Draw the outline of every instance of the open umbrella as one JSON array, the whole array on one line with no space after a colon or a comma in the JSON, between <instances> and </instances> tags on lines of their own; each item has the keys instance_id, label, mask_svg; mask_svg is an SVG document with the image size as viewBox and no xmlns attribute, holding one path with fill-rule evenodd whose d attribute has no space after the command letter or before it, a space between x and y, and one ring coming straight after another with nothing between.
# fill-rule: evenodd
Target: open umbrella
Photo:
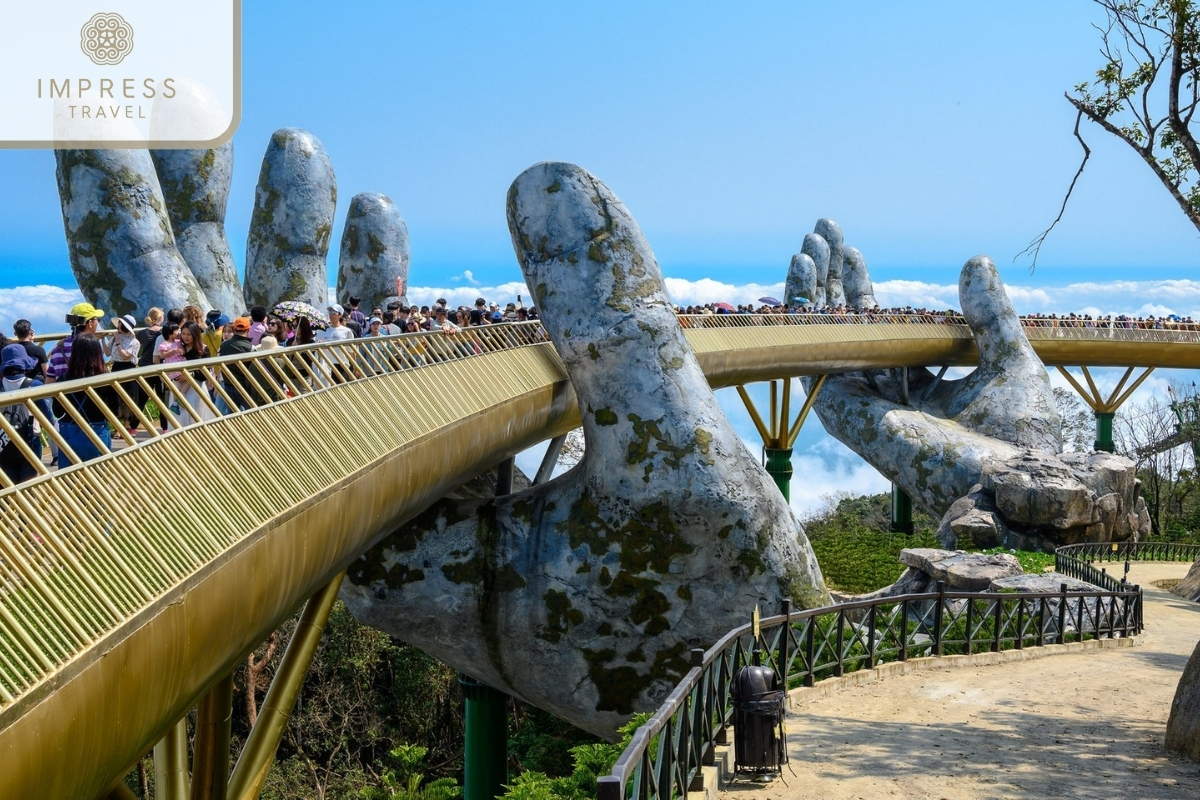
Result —
<instances>
[{"instance_id":1,"label":"open umbrella","mask_svg":"<svg viewBox=\"0 0 1200 800\"><path fill-rule=\"evenodd\" d=\"M301 301L284 301L277 304L272 311L274 315L287 322L295 324L301 317L308 319L313 328L323 330L329 326L329 321L327 317L312 305Z\"/></svg>"},{"instance_id":2,"label":"open umbrella","mask_svg":"<svg viewBox=\"0 0 1200 800\"><path fill-rule=\"evenodd\" d=\"M765 296L758 299L759 302L773 306L780 306L784 304L778 299L770 296Z\"/></svg>"},{"instance_id":3,"label":"open umbrella","mask_svg":"<svg viewBox=\"0 0 1200 800\"><path fill-rule=\"evenodd\" d=\"M806 304L810 302L808 298L800 296L792 298L793 302L801 304Z\"/></svg>"},{"instance_id":4,"label":"open umbrella","mask_svg":"<svg viewBox=\"0 0 1200 800\"><path fill-rule=\"evenodd\" d=\"M734 306L726 302L717 302L712 305L716 308L723 309L727 311L732 312L736 310Z\"/></svg>"}]
</instances>

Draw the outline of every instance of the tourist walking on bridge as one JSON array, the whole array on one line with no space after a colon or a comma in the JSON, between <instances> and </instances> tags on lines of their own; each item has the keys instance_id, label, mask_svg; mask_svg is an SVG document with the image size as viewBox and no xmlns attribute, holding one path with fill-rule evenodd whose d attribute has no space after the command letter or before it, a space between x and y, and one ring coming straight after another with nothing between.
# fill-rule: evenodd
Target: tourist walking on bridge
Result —
<instances>
[{"instance_id":1,"label":"tourist walking on bridge","mask_svg":"<svg viewBox=\"0 0 1200 800\"><path fill-rule=\"evenodd\" d=\"M96 309L92 304L84 302L74 305L65 320L71 327L71 334L57 343L50 353L48 359L47 383L64 380L75 339L82 334L88 334L94 337L100 321L104 315L104 310Z\"/></svg>"},{"instance_id":2,"label":"tourist walking on bridge","mask_svg":"<svg viewBox=\"0 0 1200 800\"><path fill-rule=\"evenodd\" d=\"M45 381L48 359L45 349L33 341L34 330L29 320L25 319L18 319L13 326L13 330L16 342L22 345L28 355L36 360L36 365L27 372L27 376L41 382Z\"/></svg>"},{"instance_id":3,"label":"tourist walking on bridge","mask_svg":"<svg viewBox=\"0 0 1200 800\"><path fill-rule=\"evenodd\" d=\"M111 436L108 418L100 406L83 391L75 391L56 397L53 404L54 414L60 419L59 428L62 438L83 462L103 455L79 423L85 424L106 449L111 450ZM102 344L91 332L76 335L62 381L75 381L106 373ZM110 384L94 388L103 405L110 410L119 409L120 405L115 391ZM59 467L70 466L62 460L64 454L59 453Z\"/></svg>"},{"instance_id":4,"label":"tourist walking on bridge","mask_svg":"<svg viewBox=\"0 0 1200 800\"><path fill-rule=\"evenodd\" d=\"M41 381L27 376L29 371L39 366L36 358L30 356L19 342L4 347L0 354L0 372L3 376L0 382L0 391L9 392L43 385ZM32 451L39 460L42 452L39 425L28 408L21 404L15 404L0 407L0 412L21 439ZM24 455L6 431L0 430L0 468L13 483L29 480L36 475L36 468ZM43 400L37 403L47 418L51 418L51 409L47 401Z\"/></svg>"}]
</instances>

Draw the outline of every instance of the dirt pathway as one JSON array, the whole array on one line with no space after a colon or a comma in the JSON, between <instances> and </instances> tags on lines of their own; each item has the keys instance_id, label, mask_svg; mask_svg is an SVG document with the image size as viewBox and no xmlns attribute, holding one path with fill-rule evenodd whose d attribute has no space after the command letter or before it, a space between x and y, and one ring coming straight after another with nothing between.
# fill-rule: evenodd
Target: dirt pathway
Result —
<instances>
[{"instance_id":1,"label":"dirt pathway","mask_svg":"<svg viewBox=\"0 0 1200 800\"><path fill-rule=\"evenodd\" d=\"M1145 629L1142 646L1057 656L1009 664L910 674L835 693L797 708L787 719L791 772L767 786L734 781L723 794L723 800L824 800L894 798L949 800L984 798L1119 798L1200 799L1200 765L1167 755L1162 746L1167 715L1179 676L1200 635L1200 604L1187 602L1151 585L1156 580L1183 577L1189 564L1134 564L1129 579L1146 590Z\"/></svg>"}]
</instances>

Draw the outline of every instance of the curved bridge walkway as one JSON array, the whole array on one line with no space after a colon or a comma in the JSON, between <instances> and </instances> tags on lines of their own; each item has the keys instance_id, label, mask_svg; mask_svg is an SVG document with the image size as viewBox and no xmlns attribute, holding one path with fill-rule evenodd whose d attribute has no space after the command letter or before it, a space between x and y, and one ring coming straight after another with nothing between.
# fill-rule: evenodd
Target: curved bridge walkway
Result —
<instances>
[{"instance_id":1,"label":"curved bridge walkway","mask_svg":"<svg viewBox=\"0 0 1200 800\"><path fill-rule=\"evenodd\" d=\"M372 544L455 487L539 441L567 433L580 419L565 368L537 323L468 329L457 335L423 334L318 345L188 363L182 391L169 377L176 364L10 393L5 401L22 403L50 429L39 401L57 397L77 423L85 421L64 394L84 394L104 408L101 394L114 391L153 436L133 438L110 411L104 412L127 446L85 463L66 448L67 468L54 471L27 452L39 476L16 487L0 482L0 797L87 798L99 796L303 601L331 582ZM967 326L900 320L731 316L680 319L712 387L864 369L971 364L978 357ZM1047 365L1200 367L1200 341L1192 330L1032 328L1029 338ZM190 426L163 408L172 429L163 436L130 398L135 386L151 394L159 377L188 417L207 420ZM243 384L252 407L222 417L202 382L233 407L227 380ZM0 427L16 438L6 419Z\"/></svg>"},{"instance_id":2,"label":"curved bridge walkway","mask_svg":"<svg viewBox=\"0 0 1200 800\"><path fill-rule=\"evenodd\" d=\"M766 786L738 781L726 787L725 800L820 798L826 800L893 798L947 800L991 798L1144 798L1156 800L1193 800L1200 795L1200 765L1164 753L1163 732L1178 678L1200 635L1200 604L1188 602L1153 585L1156 580L1182 578L1189 564L1134 563L1129 580L1145 588L1145 632L1134 647L1058 655L997 665L912 673L828 694L794 706L787 720L792 773Z\"/></svg>"}]
</instances>

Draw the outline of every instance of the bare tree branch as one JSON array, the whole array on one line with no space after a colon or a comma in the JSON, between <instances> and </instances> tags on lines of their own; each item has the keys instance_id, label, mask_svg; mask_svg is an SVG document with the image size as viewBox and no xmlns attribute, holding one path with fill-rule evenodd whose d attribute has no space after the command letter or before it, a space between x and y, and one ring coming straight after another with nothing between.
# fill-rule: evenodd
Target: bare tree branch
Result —
<instances>
[{"instance_id":1,"label":"bare tree branch","mask_svg":"<svg viewBox=\"0 0 1200 800\"><path fill-rule=\"evenodd\" d=\"M1035 271L1038 257L1042 246L1047 237L1063 217L1068 202L1091 154L1091 150L1080 134L1079 126L1084 112L1079 108L1074 128L1074 134L1084 151L1082 160L1074 176L1064 197L1058 214L1049 227L1031 241L1029 245L1014 257L1014 262L1023 255L1032 253L1031 274ZM1072 100L1068 95L1067 99Z\"/></svg>"}]
</instances>

